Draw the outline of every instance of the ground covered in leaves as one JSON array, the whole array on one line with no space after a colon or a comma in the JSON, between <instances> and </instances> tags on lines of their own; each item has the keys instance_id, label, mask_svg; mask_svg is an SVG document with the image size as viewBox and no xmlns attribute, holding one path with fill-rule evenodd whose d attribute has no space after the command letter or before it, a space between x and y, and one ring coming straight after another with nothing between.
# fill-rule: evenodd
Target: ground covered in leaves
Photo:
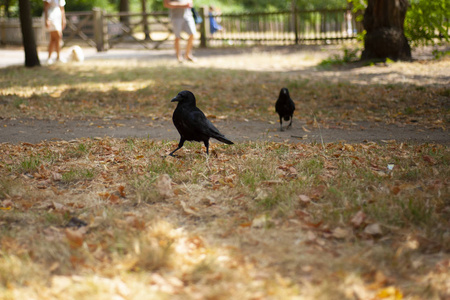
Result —
<instances>
[{"instance_id":1,"label":"ground covered in leaves","mask_svg":"<svg viewBox=\"0 0 450 300\"><path fill-rule=\"evenodd\" d=\"M0 143L0 298L5 299L391 299L447 299L450 295L450 234L449 151L446 145L431 143L422 144L391 141L356 143L337 142L327 143L244 141L231 146L214 144L207 158L200 143L187 143L177 158L165 157L176 145L176 141L135 138L119 139L106 137L32 143ZM414 125L420 130L447 130L449 87L442 83L444 74L429 82L351 82L345 70L295 70L268 72L264 70L237 70L241 57L225 55L214 58L205 57L196 65L178 65L171 61L127 62L96 61L84 65L54 66L28 70L14 67L1 70L0 112L4 118L53 120L97 118L107 119L134 118L169 119L174 108L169 101L180 89L192 89L203 101L200 106L212 119L277 121L272 105L281 86L287 86L297 101L297 119L310 126L370 120L387 124ZM259 55L281 61L284 56L294 70L297 59L293 53L245 54L250 62ZM403 69L408 65L400 64L360 67L356 72L374 73L379 68ZM444 61L412 63L412 68L422 66L431 74L430 69L449 64ZM343 81L323 77L329 72L342 75Z\"/></svg>"}]
</instances>

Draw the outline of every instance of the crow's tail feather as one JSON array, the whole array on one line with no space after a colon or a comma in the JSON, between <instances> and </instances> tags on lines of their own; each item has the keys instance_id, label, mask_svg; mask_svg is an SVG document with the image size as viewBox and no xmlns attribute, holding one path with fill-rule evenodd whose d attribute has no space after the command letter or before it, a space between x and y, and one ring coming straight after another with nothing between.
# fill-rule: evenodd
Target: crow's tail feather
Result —
<instances>
[{"instance_id":1,"label":"crow's tail feather","mask_svg":"<svg viewBox=\"0 0 450 300\"><path fill-rule=\"evenodd\" d=\"M217 140L227 144L234 144L233 142L222 136L216 136L213 138L217 139Z\"/></svg>"}]
</instances>

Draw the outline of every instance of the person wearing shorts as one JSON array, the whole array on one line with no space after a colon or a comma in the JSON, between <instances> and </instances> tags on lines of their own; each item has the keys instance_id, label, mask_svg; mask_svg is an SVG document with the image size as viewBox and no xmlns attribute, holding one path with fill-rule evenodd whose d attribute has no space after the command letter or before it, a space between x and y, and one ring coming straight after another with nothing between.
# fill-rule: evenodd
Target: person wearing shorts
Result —
<instances>
[{"instance_id":1,"label":"person wearing shorts","mask_svg":"<svg viewBox=\"0 0 450 300\"><path fill-rule=\"evenodd\" d=\"M196 61L192 53L193 43L196 32L196 26L191 9L192 9L193 5L193 0L164 0L164 6L169 9L169 14L173 27L173 31L175 35L175 49L177 58L179 62L183 62L183 57L181 54L180 46L181 32L186 32L189 36L186 47L186 51L184 57L184 59L191 61Z\"/></svg>"},{"instance_id":2,"label":"person wearing shorts","mask_svg":"<svg viewBox=\"0 0 450 300\"><path fill-rule=\"evenodd\" d=\"M62 38L62 31L66 25L65 11L64 7L65 3L65 0L44 0L44 12L45 26L47 30L50 34L50 40L48 48L48 64L55 63L51 56L54 50L57 56L56 59L58 61L63 61L60 57L60 42Z\"/></svg>"}]
</instances>

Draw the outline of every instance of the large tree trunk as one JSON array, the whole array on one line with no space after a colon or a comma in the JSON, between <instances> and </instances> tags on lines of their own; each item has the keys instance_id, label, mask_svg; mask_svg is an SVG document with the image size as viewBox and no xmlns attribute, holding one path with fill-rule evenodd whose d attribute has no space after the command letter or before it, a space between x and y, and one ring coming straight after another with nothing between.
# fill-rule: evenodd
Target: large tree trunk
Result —
<instances>
[{"instance_id":1,"label":"large tree trunk","mask_svg":"<svg viewBox=\"0 0 450 300\"><path fill-rule=\"evenodd\" d=\"M10 0L5 0L4 3L4 15L8 18L12 17L11 16L9 9L10 5Z\"/></svg>"},{"instance_id":2,"label":"large tree trunk","mask_svg":"<svg viewBox=\"0 0 450 300\"><path fill-rule=\"evenodd\" d=\"M40 62L38 57L37 50L32 24L31 8L29 0L19 0L19 10L21 26L23 44L25 52L25 66L28 67L40 66Z\"/></svg>"},{"instance_id":3,"label":"large tree trunk","mask_svg":"<svg viewBox=\"0 0 450 300\"><path fill-rule=\"evenodd\" d=\"M145 36L145 40L150 40L149 29L148 23L147 20L147 16L144 16L143 19L143 25ZM146 0L141 0L141 5L143 14L145 15L147 12L147 7Z\"/></svg>"},{"instance_id":4,"label":"large tree trunk","mask_svg":"<svg viewBox=\"0 0 450 300\"><path fill-rule=\"evenodd\" d=\"M411 60L411 49L404 34L404 23L405 17L409 4L407 0L368 0L368 6L365 11L363 24L366 31L364 42L365 49L362 53L362 60L383 60L387 58L395 60Z\"/></svg>"},{"instance_id":5,"label":"large tree trunk","mask_svg":"<svg viewBox=\"0 0 450 300\"><path fill-rule=\"evenodd\" d=\"M129 1L127 0L120 0L119 3L119 12L124 13L128 13L129 11ZM120 21L127 26L129 26L129 17L127 16L120 16Z\"/></svg>"}]
</instances>

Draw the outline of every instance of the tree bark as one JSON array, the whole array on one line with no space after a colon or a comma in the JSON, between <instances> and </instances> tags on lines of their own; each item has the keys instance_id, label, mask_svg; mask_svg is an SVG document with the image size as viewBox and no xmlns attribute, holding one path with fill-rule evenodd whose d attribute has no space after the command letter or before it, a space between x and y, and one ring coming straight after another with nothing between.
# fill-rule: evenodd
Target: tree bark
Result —
<instances>
[{"instance_id":1,"label":"tree bark","mask_svg":"<svg viewBox=\"0 0 450 300\"><path fill-rule=\"evenodd\" d=\"M11 16L9 9L10 5L10 0L5 0L4 3L4 13L7 18L10 18Z\"/></svg>"},{"instance_id":2,"label":"tree bark","mask_svg":"<svg viewBox=\"0 0 450 300\"><path fill-rule=\"evenodd\" d=\"M128 13L129 11L129 1L127 0L120 0L119 3L119 12L124 12ZM124 25L129 26L129 17L127 16L120 16L120 20Z\"/></svg>"},{"instance_id":3,"label":"tree bark","mask_svg":"<svg viewBox=\"0 0 450 300\"><path fill-rule=\"evenodd\" d=\"M365 49L363 50L361 60L384 60L387 58L394 60L411 60L411 49L404 34L404 22L407 10L409 5L408 0L369 0L368 5L365 11L363 24L366 31L364 42Z\"/></svg>"},{"instance_id":4,"label":"tree bark","mask_svg":"<svg viewBox=\"0 0 450 300\"><path fill-rule=\"evenodd\" d=\"M29 0L19 0L19 13L21 25L22 37L25 54L25 66L28 67L40 66L40 63L37 51L36 43L33 29L32 25L31 6Z\"/></svg>"},{"instance_id":5,"label":"tree bark","mask_svg":"<svg viewBox=\"0 0 450 300\"><path fill-rule=\"evenodd\" d=\"M145 40L150 40L149 29L148 23L147 20L147 16L144 16L143 18L143 25L145 36ZM141 3L142 11L144 14L145 15L147 12L147 7L146 0L141 0Z\"/></svg>"}]
</instances>

